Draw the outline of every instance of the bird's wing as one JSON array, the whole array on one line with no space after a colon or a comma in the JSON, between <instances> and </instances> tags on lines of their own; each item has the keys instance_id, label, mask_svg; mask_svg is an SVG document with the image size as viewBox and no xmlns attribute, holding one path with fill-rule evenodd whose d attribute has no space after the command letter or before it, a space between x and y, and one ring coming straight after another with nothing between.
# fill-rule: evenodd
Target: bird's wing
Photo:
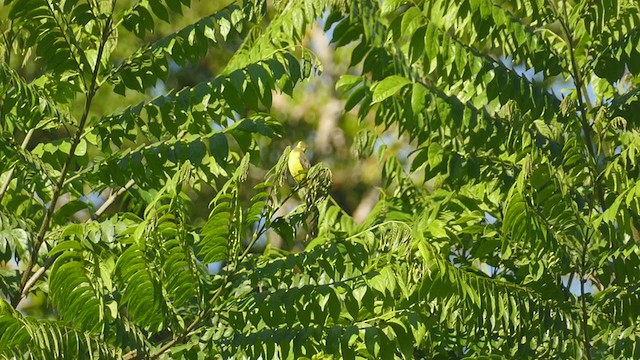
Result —
<instances>
[{"instance_id":1,"label":"bird's wing","mask_svg":"<svg viewBox=\"0 0 640 360\"><path fill-rule=\"evenodd\" d=\"M302 164L303 169L308 170L311 166L310 161L306 158L305 154L301 152L299 158L301 166Z\"/></svg>"}]
</instances>

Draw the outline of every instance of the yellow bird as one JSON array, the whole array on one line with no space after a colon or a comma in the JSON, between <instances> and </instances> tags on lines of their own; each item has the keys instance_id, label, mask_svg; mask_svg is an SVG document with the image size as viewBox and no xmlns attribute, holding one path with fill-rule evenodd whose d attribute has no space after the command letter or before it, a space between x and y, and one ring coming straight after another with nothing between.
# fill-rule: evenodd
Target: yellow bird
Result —
<instances>
[{"instance_id":1,"label":"yellow bird","mask_svg":"<svg viewBox=\"0 0 640 360\"><path fill-rule=\"evenodd\" d=\"M289 171L295 181L299 184L305 181L307 173L307 171L311 166L309 161L306 157L304 153L306 151L307 147L305 143L300 140L296 145L294 149L290 152L288 160L288 165Z\"/></svg>"}]
</instances>

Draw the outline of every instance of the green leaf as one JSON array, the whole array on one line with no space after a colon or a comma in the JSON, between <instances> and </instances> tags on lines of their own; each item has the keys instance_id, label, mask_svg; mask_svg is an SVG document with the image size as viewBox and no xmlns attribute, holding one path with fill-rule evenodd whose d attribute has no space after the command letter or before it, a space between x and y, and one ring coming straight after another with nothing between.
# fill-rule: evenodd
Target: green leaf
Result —
<instances>
[{"instance_id":1,"label":"green leaf","mask_svg":"<svg viewBox=\"0 0 640 360\"><path fill-rule=\"evenodd\" d=\"M373 90L373 99L372 104L379 103L392 96L402 89L405 85L411 84L411 81L401 76L397 75L393 75L388 77L376 84Z\"/></svg>"},{"instance_id":2,"label":"green leaf","mask_svg":"<svg viewBox=\"0 0 640 360\"><path fill-rule=\"evenodd\" d=\"M534 124L535 124L537 129L540 133L542 135L548 139L553 139L553 133L549 126L542 120L534 120Z\"/></svg>"},{"instance_id":3,"label":"green leaf","mask_svg":"<svg viewBox=\"0 0 640 360\"><path fill-rule=\"evenodd\" d=\"M149 0L149 3L154 13L162 20L168 23L169 21L169 16L168 12L160 0Z\"/></svg>"},{"instance_id":4,"label":"green leaf","mask_svg":"<svg viewBox=\"0 0 640 360\"><path fill-rule=\"evenodd\" d=\"M427 99L426 100L427 94L427 90L425 86L419 83L414 83L412 87L411 104L411 108L414 114L419 114L423 112L425 108Z\"/></svg>"},{"instance_id":5,"label":"green leaf","mask_svg":"<svg viewBox=\"0 0 640 360\"><path fill-rule=\"evenodd\" d=\"M63 241L50 251L49 256L53 256L57 254L65 252L66 250L75 249L82 249L83 247L80 243L80 242L72 240L66 240L68 241Z\"/></svg>"},{"instance_id":6,"label":"green leaf","mask_svg":"<svg viewBox=\"0 0 640 360\"><path fill-rule=\"evenodd\" d=\"M349 111L354 108L357 104L365 98L367 94L367 89L365 86L361 86L352 91L347 100L345 104L345 111Z\"/></svg>"},{"instance_id":7,"label":"green leaf","mask_svg":"<svg viewBox=\"0 0 640 360\"><path fill-rule=\"evenodd\" d=\"M442 161L444 152L442 146L439 144L434 142L429 145L428 152L428 162L431 168L434 168L438 166Z\"/></svg>"},{"instance_id":8,"label":"green leaf","mask_svg":"<svg viewBox=\"0 0 640 360\"><path fill-rule=\"evenodd\" d=\"M395 11L404 1L405 0L382 0L381 3L381 15L384 16L388 15Z\"/></svg>"},{"instance_id":9,"label":"green leaf","mask_svg":"<svg viewBox=\"0 0 640 360\"><path fill-rule=\"evenodd\" d=\"M54 216L54 220L58 223L64 223L67 218L73 215L78 212L88 208L88 204L83 201L79 200L73 200L66 203L59 209L55 212Z\"/></svg>"},{"instance_id":10,"label":"green leaf","mask_svg":"<svg viewBox=\"0 0 640 360\"><path fill-rule=\"evenodd\" d=\"M283 218L279 217L274 220L271 224L271 228L279 234L288 246L293 246L295 238L295 227Z\"/></svg>"},{"instance_id":11,"label":"green leaf","mask_svg":"<svg viewBox=\"0 0 640 360\"><path fill-rule=\"evenodd\" d=\"M344 93L348 92L352 89L362 81L362 79L360 76L348 75L342 75L338 81L337 82L335 87L337 91Z\"/></svg>"}]
</instances>

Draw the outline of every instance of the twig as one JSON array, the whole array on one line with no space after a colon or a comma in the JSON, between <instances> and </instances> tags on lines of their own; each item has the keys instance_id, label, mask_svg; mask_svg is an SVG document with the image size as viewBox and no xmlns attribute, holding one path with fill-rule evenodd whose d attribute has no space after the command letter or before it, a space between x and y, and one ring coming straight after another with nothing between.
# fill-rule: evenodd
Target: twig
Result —
<instances>
[{"instance_id":1,"label":"twig","mask_svg":"<svg viewBox=\"0 0 640 360\"><path fill-rule=\"evenodd\" d=\"M587 258L588 246L590 238L587 230L587 234L585 236L585 243L583 248L581 261L580 288L580 297L581 307L583 322L583 329L584 343L587 360L592 360L591 352L591 348L589 330L588 326L589 316L586 301L585 284L586 258Z\"/></svg>"},{"instance_id":2,"label":"twig","mask_svg":"<svg viewBox=\"0 0 640 360\"><path fill-rule=\"evenodd\" d=\"M100 217L113 202L121 195L125 192L129 190L136 182L132 179L131 179L121 188L116 192L111 194L94 214L88 222L90 222Z\"/></svg>"},{"instance_id":3,"label":"twig","mask_svg":"<svg viewBox=\"0 0 640 360\"><path fill-rule=\"evenodd\" d=\"M196 317L184 331L183 335L177 336L172 339L165 344L161 347L153 354L146 357L154 358L158 357L168 350L177 343L186 337L190 332L194 330L197 326L203 319L208 317L208 314L214 309L210 308L197 315ZM138 357L137 349L134 349L123 355L122 360L130 360ZM208 303L212 304L216 301L221 294L225 284L221 284L212 298Z\"/></svg>"},{"instance_id":4,"label":"twig","mask_svg":"<svg viewBox=\"0 0 640 360\"><path fill-rule=\"evenodd\" d=\"M25 285L20 294L20 298L23 298L30 290L34 286L37 281L53 264L60 254L59 254L52 257L48 258L45 262L27 281ZM87 220L87 223L90 223L100 217L113 202L121 195L129 189L135 184L134 180L130 180L125 186L121 188L116 192L111 194L109 197L96 212L92 217Z\"/></svg>"},{"instance_id":5,"label":"twig","mask_svg":"<svg viewBox=\"0 0 640 360\"><path fill-rule=\"evenodd\" d=\"M570 293L570 289L572 285L573 280L575 275L575 271L571 273L567 283L567 289Z\"/></svg>"},{"instance_id":6,"label":"twig","mask_svg":"<svg viewBox=\"0 0 640 360\"><path fill-rule=\"evenodd\" d=\"M77 130L70 147L69 154L64 164L60 175L56 184L50 205L46 212L38 233L33 247L31 250L31 255L22 276L20 283L19 290L12 299L11 304L16 307L21 300L23 296L26 285L30 278L30 274L34 267L38 257L39 250L43 243L56 207L57 200L61 196L67 174L75 158L75 151L80 142L82 133L87 121L92 101L97 91L97 80L104 49L110 33L110 28L116 0L112 0L112 11L107 20L103 29L101 41L96 58L96 64L93 71L90 88L88 91L85 103L84 111Z\"/></svg>"},{"instance_id":7,"label":"twig","mask_svg":"<svg viewBox=\"0 0 640 360\"><path fill-rule=\"evenodd\" d=\"M238 258L238 262L245 258L248 254L259 238L266 232L267 228L267 223L271 223L271 219L267 220L266 219L262 225L254 235L250 243L246 247L242 254ZM282 205L292 197L295 192L292 192L283 200L281 204L274 209L273 214L277 213L281 209Z\"/></svg>"},{"instance_id":8,"label":"twig","mask_svg":"<svg viewBox=\"0 0 640 360\"><path fill-rule=\"evenodd\" d=\"M2 185L0 189L0 202L1 202L5 194L12 179L15 168L16 167L12 167L9 171L7 177L5 181ZM25 136L25 137L21 145L21 149L25 150L26 149L31 138L35 130L36 129L30 129Z\"/></svg>"},{"instance_id":9,"label":"twig","mask_svg":"<svg viewBox=\"0 0 640 360\"><path fill-rule=\"evenodd\" d=\"M575 56L575 50L574 41L569 28L566 1L562 5L563 15L560 19L560 23L562 27L568 42L572 69L572 76L575 84L580 111L580 120L590 158L588 162L593 178L595 195L602 211L606 206L603 190L600 185L599 178L597 172L597 155L591 139L591 129L586 115L587 109L583 95L583 87L585 86L580 69ZM585 289L585 279L587 267L587 256L590 239L589 230L587 227L581 257L580 282L580 297L583 325L584 346L587 359L591 360L591 348L588 324L589 318L589 314L587 309ZM584 93L584 97L588 100L588 94ZM594 205L590 204L593 212Z\"/></svg>"},{"instance_id":10,"label":"twig","mask_svg":"<svg viewBox=\"0 0 640 360\"><path fill-rule=\"evenodd\" d=\"M581 127L584 133L585 141L590 158L588 162L593 177L595 194L602 209L604 209L606 205L603 192L598 178L596 162L597 157L591 136L591 130L587 117L587 107L585 103L585 97L588 102L588 94L582 94L585 87L584 81L574 53L575 47L574 41L567 23L568 17L565 2L563 5L563 14L564 18L560 18L560 22L568 42L572 69L572 76L576 89L578 101L580 108L580 119Z\"/></svg>"},{"instance_id":11,"label":"twig","mask_svg":"<svg viewBox=\"0 0 640 360\"><path fill-rule=\"evenodd\" d=\"M202 319L207 318L209 314L213 310L211 307L203 311L202 315L198 315L186 329L182 335L176 336L165 344L154 354L149 357L153 358L157 358L176 344L189 335L198 325ZM251 242L247 246L243 252L238 258L238 263L246 257L259 238L263 235L267 228L267 224L270 223L270 220L265 220L261 227L255 233ZM227 273L224 281L216 291L209 303L213 304L221 294L229 276ZM123 360L130 360L138 357L137 350L131 350L123 356ZM274 214L297 192L293 190L273 211Z\"/></svg>"}]
</instances>

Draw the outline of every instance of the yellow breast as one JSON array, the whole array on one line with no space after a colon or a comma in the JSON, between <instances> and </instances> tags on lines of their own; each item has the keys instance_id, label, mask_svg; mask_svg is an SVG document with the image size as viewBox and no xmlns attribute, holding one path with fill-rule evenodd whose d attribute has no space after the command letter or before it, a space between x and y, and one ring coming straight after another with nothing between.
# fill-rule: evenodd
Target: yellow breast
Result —
<instances>
[{"instance_id":1,"label":"yellow breast","mask_svg":"<svg viewBox=\"0 0 640 360\"><path fill-rule=\"evenodd\" d=\"M305 180L306 176L306 169L304 165L304 158L303 160L304 154L300 150L295 149L290 152L288 160L288 165L289 171L296 182L300 183Z\"/></svg>"}]
</instances>

